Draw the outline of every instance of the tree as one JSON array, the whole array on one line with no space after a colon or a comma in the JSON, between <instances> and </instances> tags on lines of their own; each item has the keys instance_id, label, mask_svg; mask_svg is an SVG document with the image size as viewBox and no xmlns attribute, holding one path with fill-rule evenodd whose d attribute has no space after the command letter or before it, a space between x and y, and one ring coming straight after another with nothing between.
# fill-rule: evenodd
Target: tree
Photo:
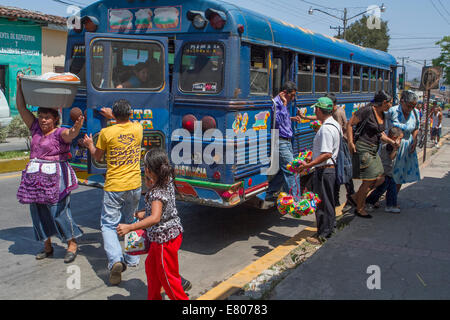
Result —
<instances>
[{"instance_id":1,"label":"tree","mask_svg":"<svg viewBox=\"0 0 450 320\"><path fill-rule=\"evenodd\" d=\"M372 48L387 52L389 44L390 37L388 34L389 28L388 30L387 21L380 20L380 29L369 29L367 26L367 16L363 16L361 19L353 23L349 26L345 32L345 40L358 45L365 47ZM334 37L338 38L343 39L343 35Z\"/></svg>"},{"instance_id":2,"label":"tree","mask_svg":"<svg viewBox=\"0 0 450 320\"><path fill-rule=\"evenodd\" d=\"M441 54L439 57L432 60L432 65L435 66L441 66L443 69L444 84L450 84L450 36L444 36L440 41L436 42L436 45L440 45L441 49Z\"/></svg>"}]
</instances>

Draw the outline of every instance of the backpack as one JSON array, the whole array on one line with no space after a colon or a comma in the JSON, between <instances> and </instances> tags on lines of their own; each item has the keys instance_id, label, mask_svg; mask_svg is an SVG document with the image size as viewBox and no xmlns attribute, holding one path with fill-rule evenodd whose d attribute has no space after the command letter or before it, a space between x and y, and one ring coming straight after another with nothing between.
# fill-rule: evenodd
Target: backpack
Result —
<instances>
[{"instance_id":1,"label":"backpack","mask_svg":"<svg viewBox=\"0 0 450 320\"><path fill-rule=\"evenodd\" d=\"M352 180L353 176L352 160L352 156L349 151L348 146L341 133L338 127L331 123L325 123L325 125L332 125L338 130L340 138L340 144L338 154L336 161L336 163L332 157L332 160L335 166L336 172L336 183L339 185L348 183Z\"/></svg>"}]
</instances>

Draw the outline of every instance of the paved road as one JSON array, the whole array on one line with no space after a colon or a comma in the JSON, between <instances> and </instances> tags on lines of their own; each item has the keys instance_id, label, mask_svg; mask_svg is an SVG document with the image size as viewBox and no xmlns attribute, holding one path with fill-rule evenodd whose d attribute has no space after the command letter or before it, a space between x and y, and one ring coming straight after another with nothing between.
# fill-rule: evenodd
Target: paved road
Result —
<instances>
[{"instance_id":1,"label":"paved road","mask_svg":"<svg viewBox=\"0 0 450 320\"><path fill-rule=\"evenodd\" d=\"M403 212L398 215L386 213L381 209L373 214L374 218L369 220L356 217L349 225L326 243L308 260L297 268L276 287L270 299L450 299L450 235L449 231L450 221L450 143L447 139L445 146L431 158L431 164L421 170L422 181L407 185L400 191L399 200ZM375 266L380 271L367 270L371 266Z\"/></svg>"},{"instance_id":2,"label":"paved road","mask_svg":"<svg viewBox=\"0 0 450 320\"><path fill-rule=\"evenodd\" d=\"M81 273L81 289L68 290L66 283L69 276L68 267L63 261L65 246L56 238L55 258L38 261L33 256L42 249L42 244L35 241L28 206L18 204L15 196L19 182L19 175L5 174L0 176L0 206L2 210L0 217L0 299L146 299L146 283L144 262L137 268L126 270L120 287L109 287L108 282L108 273L106 269L106 257L103 249L99 223L102 195L102 190L82 186L72 194L72 203L73 217L85 233L80 241L80 254L72 265L79 266ZM190 298L196 298L284 242L307 226L314 226L313 217L301 220L281 216L277 211L265 211L244 207L232 209L220 209L197 206L179 202L178 207L185 231L183 242L180 253L180 268L182 275L193 283Z\"/></svg>"}]
</instances>

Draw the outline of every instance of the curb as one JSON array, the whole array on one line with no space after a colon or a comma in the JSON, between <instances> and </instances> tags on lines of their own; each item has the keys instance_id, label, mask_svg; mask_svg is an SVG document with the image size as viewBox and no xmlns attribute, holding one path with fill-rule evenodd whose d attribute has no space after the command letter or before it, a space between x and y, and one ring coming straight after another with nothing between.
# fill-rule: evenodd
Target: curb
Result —
<instances>
[{"instance_id":1,"label":"curb","mask_svg":"<svg viewBox=\"0 0 450 320\"><path fill-rule=\"evenodd\" d=\"M240 271L199 297L195 300L224 300L241 290L244 286L264 271L285 258L294 250L299 246L306 242L306 237L311 236L318 230L312 227L307 227L304 229L281 245L280 245L256 261L252 263ZM345 204L343 204L336 208L336 223L346 223L347 221L346 215L341 212Z\"/></svg>"},{"instance_id":2,"label":"curb","mask_svg":"<svg viewBox=\"0 0 450 320\"><path fill-rule=\"evenodd\" d=\"M4 160L0 160L0 174L3 173L7 173L20 171L24 170L29 161L29 156L25 158L20 158Z\"/></svg>"},{"instance_id":3,"label":"curb","mask_svg":"<svg viewBox=\"0 0 450 320\"><path fill-rule=\"evenodd\" d=\"M316 232L317 228L307 227L296 235L271 251L232 276L196 299L197 300L225 300L242 289L245 285L249 283L263 272L284 259L299 246L306 242L306 237L310 236ZM353 215L344 214L342 211L344 204L336 208L336 217L337 227L347 224L353 219ZM448 133L442 137L439 143L440 148L443 145L443 141L450 139L450 133ZM427 166L435 152L432 152L425 163L420 164L420 168ZM423 150L418 153L418 158L423 156ZM434 151L435 147L429 149Z\"/></svg>"}]
</instances>

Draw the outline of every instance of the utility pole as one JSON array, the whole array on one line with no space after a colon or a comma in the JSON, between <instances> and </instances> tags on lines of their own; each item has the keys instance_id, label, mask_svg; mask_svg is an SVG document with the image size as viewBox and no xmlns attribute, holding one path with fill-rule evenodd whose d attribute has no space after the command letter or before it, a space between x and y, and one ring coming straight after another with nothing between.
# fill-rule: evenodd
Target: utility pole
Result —
<instances>
[{"instance_id":1,"label":"utility pole","mask_svg":"<svg viewBox=\"0 0 450 320\"><path fill-rule=\"evenodd\" d=\"M343 39L346 40L345 34L347 25L347 8L344 8L343 26Z\"/></svg>"},{"instance_id":2,"label":"utility pole","mask_svg":"<svg viewBox=\"0 0 450 320\"><path fill-rule=\"evenodd\" d=\"M335 27L330 26L330 29L338 30L338 37L342 36L341 35L341 31L342 27L341 26Z\"/></svg>"},{"instance_id":3,"label":"utility pole","mask_svg":"<svg viewBox=\"0 0 450 320\"><path fill-rule=\"evenodd\" d=\"M401 59L402 60L402 64L401 64L403 72L403 89L401 90L404 90L404 86L406 82L406 76L405 63L405 59L407 59L410 57L397 57L397 59Z\"/></svg>"}]
</instances>

